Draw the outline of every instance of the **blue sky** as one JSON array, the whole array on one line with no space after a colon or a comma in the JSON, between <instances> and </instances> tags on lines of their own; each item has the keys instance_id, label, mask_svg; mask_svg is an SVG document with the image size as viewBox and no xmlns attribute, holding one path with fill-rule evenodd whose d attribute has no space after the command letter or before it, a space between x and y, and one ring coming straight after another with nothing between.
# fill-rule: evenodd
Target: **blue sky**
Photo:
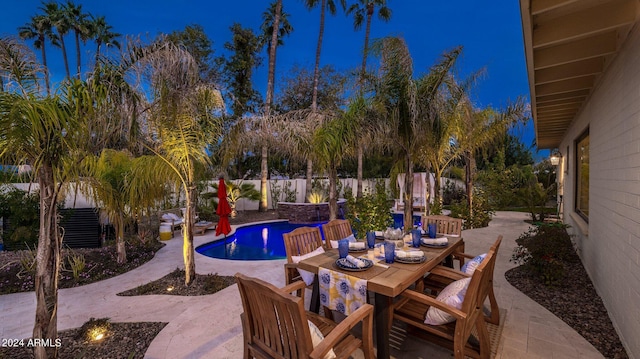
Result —
<instances>
[{"instance_id":1,"label":"blue sky","mask_svg":"<svg viewBox=\"0 0 640 359\"><path fill-rule=\"evenodd\" d=\"M477 106L502 107L519 96L525 96L529 101L529 95L518 0L497 0L489 2L466 0L432 1L404 0L388 0L388 5L392 10L391 22L385 23L375 17L372 24L371 37L400 36L405 39L414 60L414 71L416 75L426 72L444 51L460 46L464 48L457 70L461 78L484 68L486 73L472 92ZM76 4L82 4L84 10L97 16L104 15L115 31L123 34L153 38L160 32L168 33L191 24L201 24L213 42L216 56L224 53L223 44L231 39L229 28L235 21L257 31L262 21L261 15L270 2L265 0L239 0L235 1L195 0L172 1L168 0L76 0ZM283 0L283 5L294 28L293 32L278 49L276 81L294 65L313 67L319 22L319 8L307 11L302 0ZM353 19L340 12L335 16L327 16L322 53L321 64L331 64L342 70L354 69L361 64L364 30L353 31ZM0 35L16 35L18 27L28 22L31 16L39 12L41 1L31 0L1 0L4 14L0 27ZM53 79L62 78L64 71L60 51L51 48L47 54ZM254 76L255 88L264 93L267 81L266 56L263 65ZM530 124L525 128L516 131L526 145L532 144L534 126ZM92 43L83 55L87 62L95 49ZM75 66L73 47L70 56L70 67ZM73 38L68 37L68 46L74 47Z\"/></svg>"}]
</instances>

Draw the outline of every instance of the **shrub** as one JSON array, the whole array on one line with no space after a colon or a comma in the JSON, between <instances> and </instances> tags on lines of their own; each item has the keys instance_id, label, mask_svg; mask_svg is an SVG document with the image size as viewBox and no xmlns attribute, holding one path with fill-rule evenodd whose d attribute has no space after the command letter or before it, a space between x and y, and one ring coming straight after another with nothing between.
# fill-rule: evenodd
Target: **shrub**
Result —
<instances>
[{"instance_id":1,"label":"shrub","mask_svg":"<svg viewBox=\"0 0 640 359\"><path fill-rule=\"evenodd\" d=\"M443 189L443 196L442 200L444 205L450 205L454 203L462 201L465 197L465 191L457 186L454 181L447 180L445 185Z\"/></svg>"},{"instance_id":2,"label":"shrub","mask_svg":"<svg viewBox=\"0 0 640 359\"><path fill-rule=\"evenodd\" d=\"M30 247L35 247L37 244L39 229L39 196L38 192L30 193L19 189L11 188L5 191L3 187L0 191L0 217L4 218L4 226L8 226L6 233L4 233L4 243L6 248L10 250L23 249Z\"/></svg>"},{"instance_id":3,"label":"shrub","mask_svg":"<svg viewBox=\"0 0 640 359\"><path fill-rule=\"evenodd\" d=\"M567 226L561 223L555 223L547 224L545 223L531 229L527 232L523 233L516 241L518 245L514 250L512 256L511 261L521 265L533 276L538 277L545 285L552 285L564 277L564 263L570 263L575 262L574 250L569 236L566 230Z\"/></svg>"},{"instance_id":4,"label":"shrub","mask_svg":"<svg viewBox=\"0 0 640 359\"><path fill-rule=\"evenodd\" d=\"M350 187L345 189L345 196L347 199L347 211L345 216L350 222L357 238L363 238L367 231L382 230L392 225L393 219L390 209L392 205L384 183L384 181L376 181L375 188L372 192L364 191L363 196L358 199L352 195Z\"/></svg>"},{"instance_id":5,"label":"shrub","mask_svg":"<svg viewBox=\"0 0 640 359\"><path fill-rule=\"evenodd\" d=\"M452 214L451 212L452 217L461 218L464 220L464 229L487 227L492 217L495 213L489 202L488 197L484 191L474 186L474 195L472 204L473 208L472 214L470 214L466 197L465 195L461 201L452 204L451 208Z\"/></svg>"}]
</instances>

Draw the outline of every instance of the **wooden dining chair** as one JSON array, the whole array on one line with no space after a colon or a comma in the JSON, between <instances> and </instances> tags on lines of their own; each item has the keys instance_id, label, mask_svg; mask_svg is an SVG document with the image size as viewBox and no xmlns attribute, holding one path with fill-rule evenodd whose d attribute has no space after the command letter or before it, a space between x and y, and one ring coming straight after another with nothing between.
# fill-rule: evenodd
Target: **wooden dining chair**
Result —
<instances>
[{"instance_id":1,"label":"wooden dining chair","mask_svg":"<svg viewBox=\"0 0 640 359\"><path fill-rule=\"evenodd\" d=\"M436 233L448 236L453 236L462 237L462 228L463 224L462 219L443 215L424 215L421 219L423 229L427 230L429 224L436 224ZM457 260L461 266L464 259L453 255L445 259L445 264L453 268L453 261ZM458 242L456 251L464 252L464 241Z\"/></svg>"},{"instance_id":2,"label":"wooden dining chair","mask_svg":"<svg viewBox=\"0 0 640 359\"><path fill-rule=\"evenodd\" d=\"M426 230L428 224L436 224L436 228L437 233L446 235L450 235L461 236L462 232L462 219L443 215L428 215L426 216L422 216L421 220L424 229Z\"/></svg>"},{"instance_id":3,"label":"wooden dining chair","mask_svg":"<svg viewBox=\"0 0 640 359\"><path fill-rule=\"evenodd\" d=\"M404 322L409 326L407 331L424 339L453 350L455 359L462 359L466 356L474 358L490 358L490 341L482 309L482 305L487 297L491 284L492 270L495 265L496 256L494 251L490 250L485 258L476 269L470 279L459 309L422 292L408 289L401 293L401 299L394 305L393 318ZM437 325L425 324L425 318L430 308L437 308L453 317L453 322ZM471 332L475 326L477 334L477 342L470 340Z\"/></svg>"},{"instance_id":4,"label":"wooden dining chair","mask_svg":"<svg viewBox=\"0 0 640 359\"><path fill-rule=\"evenodd\" d=\"M285 249L287 258L287 262L285 265L285 284L290 284L297 280L301 280L298 270L298 265L294 261L292 257L295 256L302 256L312 252L321 247L325 249L331 248L329 246L325 246L322 240L320 229L317 227L300 227L288 233L283 234Z\"/></svg>"},{"instance_id":5,"label":"wooden dining chair","mask_svg":"<svg viewBox=\"0 0 640 359\"><path fill-rule=\"evenodd\" d=\"M304 358L323 358L332 350L337 358L349 358L358 348L362 349L365 359L374 359L372 330L373 322L373 307L366 303L338 324L328 319L311 312L305 311L303 305L304 299L290 294L304 287L304 282L297 282L281 289L259 279L249 277L237 272L236 277L244 311L241 316L244 340L244 358L285 358L289 359ZM351 334L350 330L362 322L362 339L358 338ZM317 342L315 346L312 338L315 334ZM315 328L308 324L313 323ZM321 334L317 333L316 328Z\"/></svg>"},{"instance_id":6,"label":"wooden dining chair","mask_svg":"<svg viewBox=\"0 0 640 359\"><path fill-rule=\"evenodd\" d=\"M431 290L435 295L452 282L472 275L461 272L462 266L458 270L440 265L433 268L428 275L424 277L424 287ZM489 272L489 281L490 283L488 295L490 304L490 313L485 318L487 322L498 325L500 320L499 309L494 290L493 276L494 266L492 266L487 269ZM490 248L490 251L494 252L496 256L503 238L501 234ZM458 252L454 254L458 257L470 260L478 256Z\"/></svg>"},{"instance_id":7,"label":"wooden dining chair","mask_svg":"<svg viewBox=\"0 0 640 359\"><path fill-rule=\"evenodd\" d=\"M337 241L347 237L353 234L352 228L350 222L344 219L334 219L325 224L322 225L322 228L327 248L331 248L331 241Z\"/></svg>"}]
</instances>

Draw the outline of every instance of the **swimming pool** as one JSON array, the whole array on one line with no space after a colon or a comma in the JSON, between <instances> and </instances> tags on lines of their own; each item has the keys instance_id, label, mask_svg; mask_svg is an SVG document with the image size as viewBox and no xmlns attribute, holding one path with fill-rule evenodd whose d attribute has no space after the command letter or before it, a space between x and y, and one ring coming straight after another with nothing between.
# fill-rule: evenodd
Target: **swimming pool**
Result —
<instances>
[{"instance_id":1,"label":"swimming pool","mask_svg":"<svg viewBox=\"0 0 640 359\"><path fill-rule=\"evenodd\" d=\"M283 238L283 234L292 231L297 228L305 226L310 227L319 227L324 223L308 224L292 224L287 221L280 221L278 222L271 222L241 226L237 228L235 233L222 240L207 243L197 247L195 251L208 257L235 260L263 260L286 259L286 254Z\"/></svg>"}]
</instances>

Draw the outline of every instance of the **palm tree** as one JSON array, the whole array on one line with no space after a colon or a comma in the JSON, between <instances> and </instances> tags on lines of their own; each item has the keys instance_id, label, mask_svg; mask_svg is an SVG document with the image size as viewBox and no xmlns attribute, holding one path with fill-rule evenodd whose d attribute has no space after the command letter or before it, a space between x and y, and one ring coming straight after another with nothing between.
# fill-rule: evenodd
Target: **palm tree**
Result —
<instances>
[{"instance_id":1,"label":"palm tree","mask_svg":"<svg viewBox=\"0 0 640 359\"><path fill-rule=\"evenodd\" d=\"M98 68L98 63L101 53L102 45L109 46L114 46L119 49L120 49L121 44L115 39L121 36L121 34L113 32L112 29L113 27L107 23L104 16L99 16L92 19L90 27L91 31L90 35L94 39L96 44L95 63L94 68Z\"/></svg>"},{"instance_id":2,"label":"palm tree","mask_svg":"<svg viewBox=\"0 0 640 359\"><path fill-rule=\"evenodd\" d=\"M358 107L363 104L360 102L352 102L349 107L346 113L341 116L332 118L320 126L313 135L312 143L312 147L319 165L327 169L329 180L329 220L337 219L337 171L344 158L349 155L352 148L350 145L353 141L356 131L356 122L351 118L355 112L362 111Z\"/></svg>"},{"instance_id":3,"label":"palm tree","mask_svg":"<svg viewBox=\"0 0 640 359\"><path fill-rule=\"evenodd\" d=\"M70 78L70 73L64 37L68 32L70 28L69 21L63 8L61 8L55 1L44 3L44 8L41 8L44 12L48 20L56 31L56 42L51 43L55 46L59 46L62 52L65 68L67 78Z\"/></svg>"},{"instance_id":4,"label":"palm tree","mask_svg":"<svg viewBox=\"0 0 640 359\"><path fill-rule=\"evenodd\" d=\"M0 91L0 159L17 164L30 164L37 175L40 194L40 215L35 282L36 311L33 334L33 338L54 342L57 335L58 278L60 273L62 238L58 226L57 199L63 185L69 179L67 171L76 160L71 158L76 152L78 140L75 136L80 133L78 121L66 99L54 95L40 98L33 82L38 80L39 66L32 60L34 56L27 48L18 46L9 39L3 38L0 63L6 63L7 57L19 63L14 63L14 68L21 71L3 71L2 76L19 85L12 91ZM36 358L56 357L56 347L35 346L34 353Z\"/></svg>"},{"instance_id":5,"label":"palm tree","mask_svg":"<svg viewBox=\"0 0 640 359\"><path fill-rule=\"evenodd\" d=\"M366 65L369 48L370 32L372 19L377 5L378 7L378 17L387 23L391 17L391 11L386 5L386 0L358 0L346 10L347 15L353 14L354 18L354 29L358 31L366 20L365 34L362 63L359 82L361 87L362 92L366 76ZM363 157L365 143L361 142L358 146L357 159L357 189L356 194L359 199L362 195Z\"/></svg>"},{"instance_id":6,"label":"palm tree","mask_svg":"<svg viewBox=\"0 0 640 359\"><path fill-rule=\"evenodd\" d=\"M377 90L375 98L376 106L380 112L381 125L386 127L386 138L392 148L396 149L397 160L396 164L397 172L405 172L404 223L405 231L410 231L413 225L412 218L413 171L416 158L424 145L423 137L433 123L435 115L434 102L439 90L443 84L461 51L459 48L445 54L442 60L430 69L429 73L417 79L413 79L412 60L404 41L398 38L385 38L378 41L374 44L374 51L380 54L381 60L381 76L377 84Z\"/></svg>"},{"instance_id":7,"label":"palm tree","mask_svg":"<svg viewBox=\"0 0 640 359\"><path fill-rule=\"evenodd\" d=\"M49 72L47 68L46 45L46 40L51 41L54 45L58 43L52 31L52 26L49 18L42 15L37 15L32 17L30 22L18 28L19 36L23 39L34 39L34 47L41 50L42 63L44 68L44 75L47 94L50 94L50 89Z\"/></svg>"},{"instance_id":8,"label":"palm tree","mask_svg":"<svg viewBox=\"0 0 640 359\"><path fill-rule=\"evenodd\" d=\"M85 179L89 185L87 188L94 199L105 212L114 228L116 236L116 241L117 259L118 263L126 263L126 250L124 240L124 221L127 208L131 209L136 207L127 201L130 199L128 181L128 176L130 179L133 160L131 155L124 151L118 151L105 148L99 156L91 156L85 161L88 175ZM144 192L146 188L134 190Z\"/></svg>"},{"instance_id":9,"label":"palm tree","mask_svg":"<svg viewBox=\"0 0 640 359\"><path fill-rule=\"evenodd\" d=\"M311 108L314 113L317 109L318 89L318 85L320 73L320 59L324 32L326 9L332 15L336 15L336 2L333 0L305 0L306 7L310 10L319 5L320 5L320 20L318 37L315 56L315 61L313 79L313 87ZM313 162L310 158L307 158L306 185L306 191L305 198L309 197L312 188ZM344 10L346 7L346 0L340 0L340 4Z\"/></svg>"},{"instance_id":10,"label":"palm tree","mask_svg":"<svg viewBox=\"0 0 640 359\"><path fill-rule=\"evenodd\" d=\"M275 63L276 51L278 40L278 31L280 28L280 18L282 7L282 0L277 0L274 13L273 28L269 52L269 58L268 77L265 108L264 115L266 120L268 121L271 115L271 107L273 100L275 76ZM261 177L259 211L268 211L267 186L268 170L267 166L268 154L268 148L266 144L262 144L261 149Z\"/></svg>"},{"instance_id":11,"label":"palm tree","mask_svg":"<svg viewBox=\"0 0 640 359\"><path fill-rule=\"evenodd\" d=\"M91 28L90 22L88 20L89 14L82 12L82 5L76 5L71 1L67 1L63 8L66 17L70 27L74 31L76 50L76 61L77 65L76 76L80 80L81 72L81 58L80 39L84 43L89 37Z\"/></svg>"},{"instance_id":12,"label":"palm tree","mask_svg":"<svg viewBox=\"0 0 640 359\"><path fill-rule=\"evenodd\" d=\"M525 102L521 97L514 103L508 106L505 110L497 111L491 108L481 109L475 108L467 96L462 101L462 105L459 109L460 111L461 121L455 136L456 143L460 148L465 164L465 177L467 197L467 203L469 210L469 217L473 218L473 184L476 168L476 155L478 151L494 142L503 138L508 128L518 123L526 121L525 110Z\"/></svg>"},{"instance_id":13,"label":"palm tree","mask_svg":"<svg viewBox=\"0 0 640 359\"><path fill-rule=\"evenodd\" d=\"M261 31L261 39L264 44L266 44L267 53L268 57L271 46L272 36L273 33L276 8L277 4L276 2L272 2L269 6L267 10L264 11L262 15L263 21L260 27ZM281 46L284 45L283 37L290 35L294 30L292 25L288 20L289 14L282 9L280 15L277 46Z\"/></svg>"},{"instance_id":14,"label":"palm tree","mask_svg":"<svg viewBox=\"0 0 640 359\"><path fill-rule=\"evenodd\" d=\"M193 240L193 227L195 215L195 198L197 191L198 174L204 173L204 166L210 162L206 149L208 144L217 142L220 138L222 126L217 113L224 105L219 91L200 81L198 63L187 51L167 41L162 41L143 48L135 47L131 48L124 63L139 63L139 70L150 74L151 81L149 85L152 90L148 111L149 138L157 139L146 146L156 156L148 156L134 168L134 180L142 183L131 183L136 188L143 188L144 183L156 183L161 180L178 184L184 193L186 204L185 221L183 231L183 253L185 268L185 285L191 285L195 275L195 266Z\"/></svg>"}]
</instances>

